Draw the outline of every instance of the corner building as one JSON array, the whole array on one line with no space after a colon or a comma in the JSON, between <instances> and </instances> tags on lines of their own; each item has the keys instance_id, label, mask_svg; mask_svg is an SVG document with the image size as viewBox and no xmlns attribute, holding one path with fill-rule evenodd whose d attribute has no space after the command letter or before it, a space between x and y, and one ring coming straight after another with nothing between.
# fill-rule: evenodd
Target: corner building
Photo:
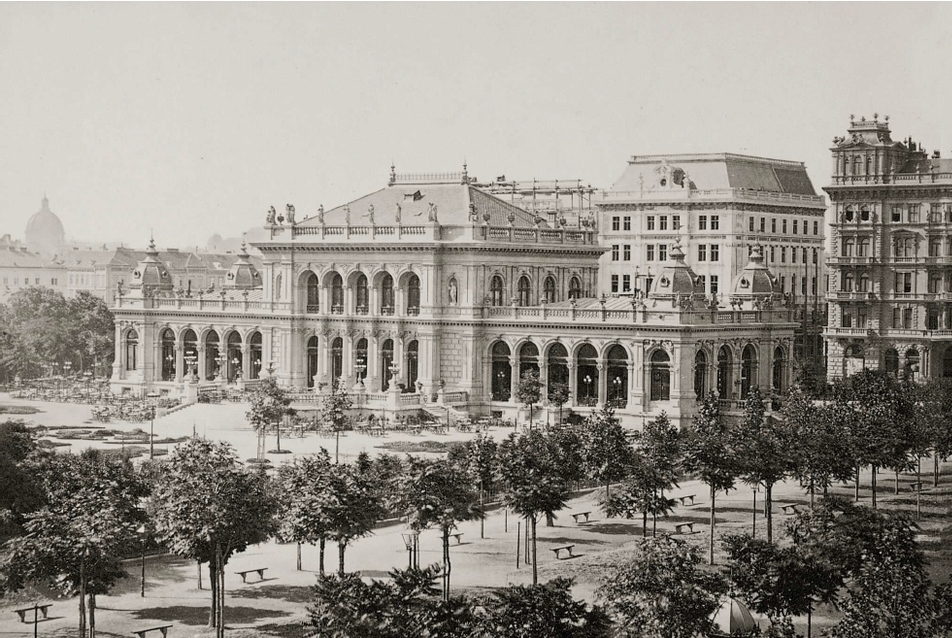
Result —
<instances>
[{"instance_id":1,"label":"corner building","mask_svg":"<svg viewBox=\"0 0 952 638\"><path fill-rule=\"evenodd\" d=\"M267 214L268 240L254 243L264 256L260 273L244 255L233 266L224 289L211 295L182 295L149 248L129 292L116 298L117 354L112 381L114 392L141 392L152 389L188 397L196 388L250 383L270 373L292 390L297 403L315 402L340 377L352 389L356 406L390 412L421 410L513 417L520 409L514 398L520 376L529 369L539 372L543 385L542 420L558 411L545 398L554 383L567 383L572 396L567 406L583 414L611 402L626 425L636 426L664 411L679 425L688 425L698 395L717 389L727 410L737 409L750 388L783 390L790 376L795 311L764 264L759 246L718 300L706 294L676 241L644 297L596 297L600 257L605 251L592 224L570 229L563 220L548 221L479 189L465 172L453 174L399 175L392 172L387 187L346 204L297 221L293 206Z\"/></svg>"}]
</instances>

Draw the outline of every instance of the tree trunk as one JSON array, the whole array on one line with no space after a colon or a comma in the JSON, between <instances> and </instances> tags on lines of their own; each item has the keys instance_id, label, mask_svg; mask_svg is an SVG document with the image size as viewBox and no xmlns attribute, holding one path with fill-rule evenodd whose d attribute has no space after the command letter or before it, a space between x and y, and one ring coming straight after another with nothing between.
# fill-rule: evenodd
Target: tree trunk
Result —
<instances>
[{"instance_id":1,"label":"tree trunk","mask_svg":"<svg viewBox=\"0 0 952 638\"><path fill-rule=\"evenodd\" d=\"M546 512L545 517L546 515L546 527L554 527L554 514L550 512Z\"/></svg>"},{"instance_id":2,"label":"tree trunk","mask_svg":"<svg viewBox=\"0 0 952 638\"><path fill-rule=\"evenodd\" d=\"M934 477L933 475L934 483L934 487L938 487L939 483L939 460L938 453L934 451L933 453L934 461Z\"/></svg>"},{"instance_id":3,"label":"tree trunk","mask_svg":"<svg viewBox=\"0 0 952 638\"><path fill-rule=\"evenodd\" d=\"M606 481L605 488L606 492L605 496L606 502L607 504L609 497L610 499L610 481Z\"/></svg>"},{"instance_id":4,"label":"tree trunk","mask_svg":"<svg viewBox=\"0 0 952 638\"><path fill-rule=\"evenodd\" d=\"M321 538L319 542L319 574L323 576L325 573L325 569L324 565L326 538Z\"/></svg>"},{"instance_id":5,"label":"tree trunk","mask_svg":"<svg viewBox=\"0 0 952 638\"><path fill-rule=\"evenodd\" d=\"M647 509L643 509L643 538L647 538L647 519L648 513Z\"/></svg>"},{"instance_id":6,"label":"tree trunk","mask_svg":"<svg viewBox=\"0 0 952 638\"><path fill-rule=\"evenodd\" d=\"M93 592L87 595L89 600L88 605L89 629L89 638L96 638L96 622L95 618L96 602L96 596Z\"/></svg>"},{"instance_id":7,"label":"tree trunk","mask_svg":"<svg viewBox=\"0 0 952 638\"><path fill-rule=\"evenodd\" d=\"M710 504L710 528L709 551L709 564L713 566L715 564L714 557L715 535L715 499L716 491L713 484L710 489L710 495L711 499Z\"/></svg>"},{"instance_id":8,"label":"tree trunk","mask_svg":"<svg viewBox=\"0 0 952 638\"><path fill-rule=\"evenodd\" d=\"M766 528L766 538L768 543L772 543L772 484L765 484L765 506Z\"/></svg>"},{"instance_id":9,"label":"tree trunk","mask_svg":"<svg viewBox=\"0 0 952 638\"><path fill-rule=\"evenodd\" d=\"M201 561L196 561L197 569L198 590L203 590Z\"/></svg>"},{"instance_id":10,"label":"tree trunk","mask_svg":"<svg viewBox=\"0 0 952 638\"><path fill-rule=\"evenodd\" d=\"M921 457L917 456L916 473L916 500L917 520L921 520L921 493L922 489L921 474Z\"/></svg>"},{"instance_id":11,"label":"tree trunk","mask_svg":"<svg viewBox=\"0 0 952 638\"><path fill-rule=\"evenodd\" d=\"M208 628L212 628L217 627L218 613L218 605L219 599L218 588L219 584L217 562L216 558L213 556L209 562L209 578L211 593L211 604L209 612Z\"/></svg>"},{"instance_id":12,"label":"tree trunk","mask_svg":"<svg viewBox=\"0 0 952 638\"><path fill-rule=\"evenodd\" d=\"M218 625L218 630L217 632L218 638L224 638L225 632L224 610L225 604L225 588L224 583L225 573L224 569L225 567L223 560L219 559L219 584Z\"/></svg>"},{"instance_id":13,"label":"tree trunk","mask_svg":"<svg viewBox=\"0 0 952 638\"><path fill-rule=\"evenodd\" d=\"M894 478L894 495L900 495L899 475L900 473L898 469L895 469Z\"/></svg>"},{"instance_id":14,"label":"tree trunk","mask_svg":"<svg viewBox=\"0 0 952 638\"><path fill-rule=\"evenodd\" d=\"M280 424L281 426L280 419L279 419L276 424L276 437L277 439L276 448L279 453L281 449L280 446L281 441L280 438Z\"/></svg>"},{"instance_id":15,"label":"tree trunk","mask_svg":"<svg viewBox=\"0 0 952 638\"><path fill-rule=\"evenodd\" d=\"M811 478L809 493L810 497L810 504L811 510L814 506L815 498L815 484Z\"/></svg>"},{"instance_id":16,"label":"tree trunk","mask_svg":"<svg viewBox=\"0 0 952 638\"><path fill-rule=\"evenodd\" d=\"M752 505L752 529L751 536L756 539L756 531L757 509L756 499L757 491L757 486L755 485L752 491L753 498Z\"/></svg>"},{"instance_id":17,"label":"tree trunk","mask_svg":"<svg viewBox=\"0 0 952 638\"><path fill-rule=\"evenodd\" d=\"M299 541L296 548L296 570L301 572L302 568L302 545Z\"/></svg>"},{"instance_id":18,"label":"tree trunk","mask_svg":"<svg viewBox=\"0 0 952 638\"><path fill-rule=\"evenodd\" d=\"M857 465L856 474L854 488L854 501L858 502L860 499L860 477L861 467Z\"/></svg>"},{"instance_id":19,"label":"tree trunk","mask_svg":"<svg viewBox=\"0 0 952 638\"><path fill-rule=\"evenodd\" d=\"M80 578L79 601L79 630L80 638L86 638L87 633L86 614L86 606L85 595L86 591L85 570L85 553L82 554L80 565Z\"/></svg>"},{"instance_id":20,"label":"tree trunk","mask_svg":"<svg viewBox=\"0 0 952 638\"><path fill-rule=\"evenodd\" d=\"M345 572L344 573L346 542L342 540L338 540L339 559L339 563L338 574L342 576Z\"/></svg>"},{"instance_id":21,"label":"tree trunk","mask_svg":"<svg viewBox=\"0 0 952 638\"><path fill-rule=\"evenodd\" d=\"M449 527L443 526L443 533L443 601L448 603L450 595L450 582L451 564L450 557L449 534Z\"/></svg>"},{"instance_id":22,"label":"tree trunk","mask_svg":"<svg viewBox=\"0 0 952 638\"><path fill-rule=\"evenodd\" d=\"M877 468L874 464L871 468L871 504L873 509L877 509L877 497L876 493L877 477Z\"/></svg>"},{"instance_id":23,"label":"tree trunk","mask_svg":"<svg viewBox=\"0 0 952 638\"><path fill-rule=\"evenodd\" d=\"M481 479L480 483L479 498L479 502L480 512L484 512L484 498L483 483ZM484 531L485 515L483 514L480 518L480 538L484 540Z\"/></svg>"},{"instance_id":24,"label":"tree trunk","mask_svg":"<svg viewBox=\"0 0 952 638\"><path fill-rule=\"evenodd\" d=\"M536 526L536 516L531 516L532 538L532 561L533 581L533 585L538 585L537 559L537 549Z\"/></svg>"},{"instance_id":25,"label":"tree trunk","mask_svg":"<svg viewBox=\"0 0 952 638\"><path fill-rule=\"evenodd\" d=\"M339 462L339 441L340 429L335 425L335 464Z\"/></svg>"}]
</instances>

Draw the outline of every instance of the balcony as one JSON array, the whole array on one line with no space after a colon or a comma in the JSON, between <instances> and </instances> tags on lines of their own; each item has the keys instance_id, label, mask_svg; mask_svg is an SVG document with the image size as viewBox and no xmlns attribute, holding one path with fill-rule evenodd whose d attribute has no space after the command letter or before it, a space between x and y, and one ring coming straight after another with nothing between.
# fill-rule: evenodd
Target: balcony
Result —
<instances>
[{"instance_id":1,"label":"balcony","mask_svg":"<svg viewBox=\"0 0 952 638\"><path fill-rule=\"evenodd\" d=\"M862 327L828 327L825 331L827 335L834 337L844 337L861 338L875 335L875 330L871 328Z\"/></svg>"},{"instance_id":2,"label":"balcony","mask_svg":"<svg viewBox=\"0 0 952 638\"><path fill-rule=\"evenodd\" d=\"M311 314L317 314L321 311L319 305L315 304L308 304L306 307L306 313Z\"/></svg>"},{"instance_id":3,"label":"balcony","mask_svg":"<svg viewBox=\"0 0 952 638\"><path fill-rule=\"evenodd\" d=\"M875 299L874 293L866 291L838 291L834 293L837 300L844 301L867 301Z\"/></svg>"}]
</instances>

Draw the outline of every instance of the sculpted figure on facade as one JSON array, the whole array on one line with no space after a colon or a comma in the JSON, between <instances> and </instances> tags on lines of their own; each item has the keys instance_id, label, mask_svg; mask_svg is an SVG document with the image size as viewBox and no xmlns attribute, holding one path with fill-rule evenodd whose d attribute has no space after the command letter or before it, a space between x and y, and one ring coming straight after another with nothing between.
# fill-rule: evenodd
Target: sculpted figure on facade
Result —
<instances>
[{"instance_id":1,"label":"sculpted figure on facade","mask_svg":"<svg viewBox=\"0 0 952 638\"><path fill-rule=\"evenodd\" d=\"M276 225L276 216L277 214L274 206L271 206L267 212L266 221L267 225Z\"/></svg>"},{"instance_id":2,"label":"sculpted figure on facade","mask_svg":"<svg viewBox=\"0 0 952 638\"><path fill-rule=\"evenodd\" d=\"M323 205L320 205L318 209L317 216L318 221L320 224L324 224L324 209Z\"/></svg>"},{"instance_id":3,"label":"sculpted figure on facade","mask_svg":"<svg viewBox=\"0 0 952 638\"><path fill-rule=\"evenodd\" d=\"M428 217L428 222L437 222L437 205L434 203L430 203L427 211Z\"/></svg>"},{"instance_id":4,"label":"sculpted figure on facade","mask_svg":"<svg viewBox=\"0 0 952 638\"><path fill-rule=\"evenodd\" d=\"M449 303L452 305L456 305L458 302L458 286L455 278L452 278L449 283Z\"/></svg>"},{"instance_id":5,"label":"sculpted figure on facade","mask_svg":"<svg viewBox=\"0 0 952 638\"><path fill-rule=\"evenodd\" d=\"M374 225L375 223L375 212L373 204L368 205L367 215L369 224Z\"/></svg>"},{"instance_id":6,"label":"sculpted figure on facade","mask_svg":"<svg viewBox=\"0 0 952 638\"><path fill-rule=\"evenodd\" d=\"M286 204L286 214L287 222L291 225L295 225L295 207L291 204Z\"/></svg>"},{"instance_id":7,"label":"sculpted figure on facade","mask_svg":"<svg viewBox=\"0 0 952 638\"><path fill-rule=\"evenodd\" d=\"M395 207L395 221L396 225L401 223L402 212L402 208L400 204L401 203L397 203Z\"/></svg>"}]
</instances>

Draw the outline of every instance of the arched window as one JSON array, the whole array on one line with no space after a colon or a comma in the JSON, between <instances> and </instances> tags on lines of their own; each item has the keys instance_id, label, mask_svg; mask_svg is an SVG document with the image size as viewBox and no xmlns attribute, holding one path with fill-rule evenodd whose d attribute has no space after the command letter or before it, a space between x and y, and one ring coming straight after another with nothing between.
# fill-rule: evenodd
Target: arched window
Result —
<instances>
[{"instance_id":1,"label":"arched window","mask_svg":"<svg viewBox=\"0 0 952 638\"><path fill-rule=\"evenodd\" d=\"M173 381L175 378L176 366L175 343L175 337L174 333L171 329L167 328L162 331L161 338L161 379L164 381Z\"/></svg>"},{"instance_id":2,"label":"arched window","mask_svg":"<svg viewBox=\"0 0 952 638\"><path fill-rule=\"evenodd\" d=\"M544 282L544 298L547 303L554 303L556 300L556 282L554 277L548 275Z\"/></svg>"},{"instance_id":3,"label":"arched window","mask_svg":"<svg viewBox=\"0 0 952 638\"><path fill-rule=\"evenodd\" d=\"M341 337L337 337L332 341L331 354L331 361L332 383L338 384L343 375L343 341Z\"/></svg>"},{"instance_id":4,"label":"arched window","mask_svg":"<svg viewBox=\"0 0 952 638\"><path fill-rule=\"evenodd\" d=\"M577 277L573 276L570 280L569 285L569 299L579 299L581 296L581 285L580 281Z\"/></svg>"},{"instance_id":5,"label":"arched window","mask_svg":"<svg viewBox=\"0 0 952 638\"><path fill-rule=\"evenodd\" d=\"M848 292L854 290L854 277L852 273L846 272L843 277L843 281L842 290Z\"/></svg>"},{"instance_id":6,"label":"arched window","mask_svg":"<svg viewBox=\"0 0 952 638\"><path fill-rule=\"evenodd\" d=\"M504 305L503 293L504 289L502 277L498 275L492 276L490 289L491 293L491 305L497 307Z\"/></svg>"},{"instance_id":7,"label":"arched window","mask_svg":"<svg viewBox=\"0 0 952 638\"><path fill-rule=\"evenodd\" d=\"M718 350L717 365L717 390L720 400L731 399L732 372L732 355L728 346L723 346Z\"/></svg>"},{"instance_id":8,"label":"arched window","mask_svg":"<svg viewBox=\"0 0 952 638\"><path fill-rule=\"evenodd\" d=\"M280 273L275 276L274 293L273 297L275 301L280 301L282 296L282 276Z\"/></svg>"},{"instance_id":9,"label":"arched window","mask_svg":"<svg viewBox=\"0 0 952 638\"><path fill-rule=\"evenodd\" d=\"M699 399L703 399L707 394L708 360L705 351L698 351L695 358L694 381L694 389L695 393Z\"/></svg>"},{"instance_id":10,"label":"arched window","mask_svg":"<svg viewBox=\"0 0 952 638\"><path fill-rule=\"evenodd\" d=\"M380 377L384 380L381 387L382 391L388 391L390 388L390 383L393 378L395 370L393 366L394 358L394 343L392 339L386 339L381 346L381 364Z\"/></svg>"},{"instance_id":11,"label":"arched window","mask_svg":"<svg viewBox=\"0 0 952 638\"><path fill-rule=\"evenodd\" d=\"M221 360L220 353L220 339L216 331L212 330L206 335L205 342L205 372L206 380L214 380L218 377Z\"/></svg>"},{"instance_id":12,"label":"arched window","mask_svg":"<svg viewBox=\"0 0 952 638\"><path fill-rule=\"evenodd\" d=\"M844 212L844 221L849 222L853 221L854 217L854 212L852 208L853 207L847 207Z\"/></svg>"},{"instance_id":13,"label":"arched window","mask_svg":"<svg viewBox=\"0 0 952 638\"><path fill-rule=\"evenodd\" d=\"M858 290L862 292L869 292L869 277L868 273L864 272L860 275L859 281L859 285Z\"/></svg>"},{"instance_id":14,"label":"arched window","mask_svg":"<svg viewBox=\"0 0 952 638\"><path fill-rule=\"evenodd\" d=\"M415 388L419 372L418 340L413 340L408 343L406 356L407 362L406 375L408 386L411 392L416 392Z\"/></svg>"},{"instance_id":15,"label":"arched window","mask_svg":"<svg viewBox=\"0 0 952 638\"><path fill-rule=\"evenodd\" d=\"M772 377L772 387L775 392L782 392L786 389L785 374L785 353L782 347L777 347L774 351Z\"/></svg>"},{"instance_id":16,"label":"arched window","mask_svg":"<svg viewBox=\"0 0 952 638\"><path fill-rule=\"evenodd\" d=\"M547 396L551 396L553 392L558 386L563 385L567 387L569 379L568 372L568 353L565 347L559 343L555 343L549 347L547 354L547 382L548 386L547 391Z\"/></svg>"},{"instance_id":17,"label":"arched window","mask_svg":"<svg viewBox=\"0 0 952 638\"><path fill-rule=\"evenodd\" d=\"M413 316L419 315L420 311L420 279L416 274L412 274L408 277L407 284L407 314Z\"/></svg>"},{"instance_id":18,"label":"arched window","mask_svg":"<svg viewBox=\"0 0 952 638\"><path fill-rule=\"evenodd\" d=\"M367 375L369 362L368 355L368 339L362 338L356 342L355 351L355 360L354 358L356 378L358 382L362 384Z\"/></svg>"},{"instance_id":19,"label":"arched window","mask_svg":"<svg viewBox=\"0 0 952 638\"><path fill-rule=\"evenodd\" d=\"M319 280L315 273L310 273L307 279L306 286L307 295L306 310L307 313L320 313Z\"/></svg>"},{"instance_id":20,"label":"arched window","mask_svg":"<svg viewBox=\"0 0 952 638\"><path fill-rule=\"evenodd\" d=\"M518 304L523 307L532 305L531 298L531 286L529 278L526 276L521 276L518 282Z\"/></svg>"},{"instance_id":21,"label":"arched window","mask_svg":"<svg viewBox=\"0 0 952 638\"><path fill-rule=\"evenodd\" d=\"M510 357L511 352L509 347L505 342L499 341L493 345L491 352L492 369L491 388L491 397L493 401L509 401L511 396L511 383L512 373Z\"/></svg>"},{"instance_id":22,"label":"arched window","mask_svg":"<svg viewBox=\"0 0 952 638\"><path fill-rule=\"evenodd\" d=\"M251 336L249 340L251 362L250 360L249 378L253 379L259 379L262 366L262 337L261 333L256 331Z\"/></svg>"},{"instance_id":23,"label":"arched window","mask_svg":"<svg viewBox=\"0 0 952 638\"><path fill-rule=\"evenodd\" d=\"M368 281L366 275L361 273L356 276L355 287L354 307L355 314L362 315L368 314L369 306Z\"/></svg>"},{"instance_id":24,"label":"arched window","mask_svg":"<svg viewBox=\"0 0 952 638\"><path fill-rule=\"evenodd\" d=\"M344 310L344 300L343 279L339 273L334 272L330 276L331 302L331 310L332 314L343 314Z\"/></svg>"},{"instance_id":25,"label":"arched window","mask_svg":"<svg viewBox=\"0 0 952 638\"><path fill-rule=\"evenodd\" d=\"M590 344L586 343L579 348L576 361L577 377L576 395L579 405L588 406L595 406L597 402L599 384L598 357L596 349Z\"/></svg>"},{"instance_id":26,"label":"arched window","mask_svg":"<svg viewBox=\"0 0 952 638\"><path fill-rule=\"evenodd\" d=\"M857 250L857 255L861 257L866 257L870 256L870 238L861 238L858 243Z\"/></svg>"},{"instance_id":27,"label":"arched window","mask_svg":"<svg viewBox=\"0 0 952 638\"><path fill-rule=\"evenodd\" d=\"M530 341L523 344L519 350L519 378L521 378L528 372L532 372L539 373L539 351L536 345Z\"/></svg>"},{"instance_id":28,"label":"arched window","mask_svg":"<svg viewBox=\"0 0 952 638\"><path fill-rule=\"evenodd\" d=\"M670 400L670 356L664 351L659 349L654 351L650 358L650 375L651 379L650 392L650 401L666 401Z\"/></svg>"},{"instance_id":29,"label":"arched window","mask_svg":"<svg viewBox=\"0 0 952 638\"><path fill-rule=\"evenodd\" d=\"M847 257L853 255L855 243L855 240L851 238L846 238L848 239L844 239L842 249L842 255Z\"/></svg>"},{"instance_id":30,"label":"arched window","mask_svg":"<svg viewBox=\"0 0 952 638\"><path fill-rule=\"evenodd\" d=\"M183 350L183 357L186 367L186 374L189 376L197 376L198 372L197 368L198 358L198 339L196 334L192 329L188 329L182 334Z\"/></svg>"},{"instance_id":31,"label":"arched window","mask_svg":"<svg viewBox=\"0 0 952 638\"><path fill-rule=\"evenodd\" d=\"M623 408L627 407L628 387L628 358L626 350L623 346L616 344L609 349L607 355L607 366L608 400L610 405L615 408Z\"/></svg>"},{"instance_id":32,"label":"arched window","mask_svg":"<svg viewBox=\"0 0 952 638\"><path fill-rule=\"evenodd\" d=\"M319 366L319 341L317 336L312 336L308 339L306 348L307 352L307 368L306 383L308 388L313 388L315 384L314 377L318 374Z\"/></svg>"},{"instance_id":33,"label":"arched window","mask_svg":"<svg viewBox=\"0 0 952 638\"><path fill-rule=\"evenodd\" d=\"M899 356L897 350L891 348L884 351L884 367L886 372L895 376L898 375L899 367Z\"/></svg>"},{"instance_id":34,"label":"arched window","mask_svg":"<svg viewBox=\"0 0 952 638\"><path fill-rule=\"evenodd\" d=\"M746 399L749 394L752 387L756 387L757 383L757 378L758 364L756 351L752 345L746 345L742 352L741 377L741 398Z\"/></svg>"},{"instance_id":35,"label":"arched window","mask_svg":"<svg viewBox=\"0 0 952 638\"><path fill-rule=\"evenodd\" d=\"M137 355L138 349L138 334L136 330L131 329L126 333L125 348L126 353L125 360L125 369L128 371L133 371L138 369L138 359Z\"/></svg>"},{"instance_id":36,"label":"arched window","mask_svg":"<svg viewBox=\"0 0 952 638\"><path fill-rule=\"evenodd\" d=\"M228 336L226 350L225 373L225 377L228 382L232 382L241 375L243 365L242 342L241 335L237 332L232 331Z\"/></svg>"},{"instance_id":37,"label":"arched window","mask_svg":"<svg viewBox=\"0 0 952 638\"><path fill-rule=\"evenodd\" d=\"M394 295L394 289L393 278L389 273L385 273L381 278L380 311L380 315L393 315L395 306Z\"/></svg>"}]
</instances>

